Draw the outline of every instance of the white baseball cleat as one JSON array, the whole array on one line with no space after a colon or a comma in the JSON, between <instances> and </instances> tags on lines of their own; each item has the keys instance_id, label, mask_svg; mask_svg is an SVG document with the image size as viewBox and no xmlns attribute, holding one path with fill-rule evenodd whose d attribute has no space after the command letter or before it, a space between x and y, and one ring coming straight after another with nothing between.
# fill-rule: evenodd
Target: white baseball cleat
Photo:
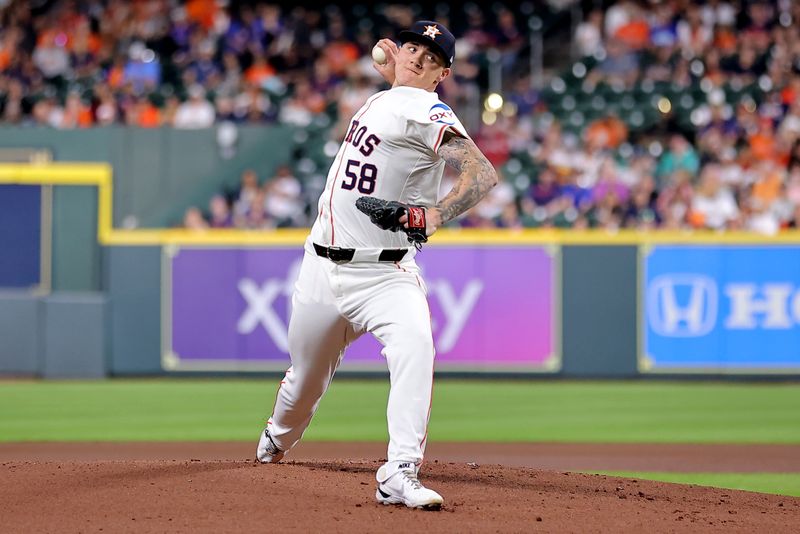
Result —
<instances>
[{"instance_id":1,"label":"white baseball cleat","mask_svg":"<svg viewBox=\"0 0 800 534\"><path fill-rule=\"evenodd\" d=\"M267 428L261 434L257 449L256 457L259 462L264 463L277 463L284 457L285 452L280 450L275 444L272 439Z\"/></svg>"},{"instance_id":2,"label":"white baseball cleat","mask_svg":"<svg viewBox=\"0 0 800 534\"><path fill-rule=\"evenodd\" d=\"M378 483L376 494L376 499L385 505L394 504L401 504L411 508L416 508L428 510L440 510L444 499L438 493L423 486L417 476L415 464L409 462L390 462L380 467L376 476Z\"/></svg>"}]
</instances>

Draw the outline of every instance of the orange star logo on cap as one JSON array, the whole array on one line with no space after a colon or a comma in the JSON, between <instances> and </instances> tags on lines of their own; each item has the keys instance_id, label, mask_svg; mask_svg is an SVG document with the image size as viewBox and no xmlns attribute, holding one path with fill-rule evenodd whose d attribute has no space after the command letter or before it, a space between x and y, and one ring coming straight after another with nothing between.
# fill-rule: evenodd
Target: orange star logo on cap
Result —
<instances>
[{"instance_id":1,"label":"orange star logo on cap","mask_svg":"<svg viewBox=\"0 0 800 534\"><path fill-rule=\"evenodd\" d=\"M431 26L425 26L425 32L423 32L423 35L432 38L430 39L434 39L437 35L441 34L441 30L440 32L435 24Z\"/></svg>"}]
</instances>

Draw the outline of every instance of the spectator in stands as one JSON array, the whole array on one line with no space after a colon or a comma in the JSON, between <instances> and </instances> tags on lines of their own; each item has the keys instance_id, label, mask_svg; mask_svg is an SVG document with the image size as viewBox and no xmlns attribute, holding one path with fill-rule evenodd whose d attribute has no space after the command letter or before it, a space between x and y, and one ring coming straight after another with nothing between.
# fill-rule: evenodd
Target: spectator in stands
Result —
<instances>
[{"instance_id":1,"label":"spectator in stands","mask_svg":"<svg viewBox=\"0 0 800 534\"><path fill-rule=\"evenodd\" d=\"M498 173L499 180L496 186L490 190L489 194L480 202L475 207L476 214L482 221L492 221L494 226L494 221L504 220L507 225L516 226L516 222L514 222L504 217L504 212L506 207L515 203L515 192L513 186L506 181L502 171ZM505 213L506 217L510 214Z\"/></svg>"},{"instance_id":2,"label":"spectator in stands","mask_svg":"<svg viewBox=\"0 0 800 534\"><path fill-rule=\"evenodd\" d=\"M120 111L115 98L109 86L105 84L97 84L95 91L97 103L95 109L95 118L97 126L107 126L116 123L120 115Z\"/></svg>"},{"instance_id":3,"label":"spectator in stands","mask_svg":"<svg viewBox=\"0 0 800 534\"><path fill-rule=\"evenodd\" d=\"M504 206L501 213L494 221L494 226L499 228L514 229L519 229L523 227L522 221L521 221L518 208L516 202L511 202Z\"/></svg>"},{"instance_id":4,"label":"spectator in stands","mask_svg":"<svg viewBox=\"0 0 800 534\"><path fill-rule=\"evenodd\" d=\"M206 98L205 90L199 85L195 85L189 88L189 99L181 104L178 108L173 121L173 126L177 128L186 129L190 129L207 128L214 124L215 116L215 111L213 106Z\"/></svg>"},{"instance_id":5,"label":"spectator in stands","mask_svg":"<svg viewBox=\"0 0 800 534\"><path fill-rule=\"evenodd\" d=\"M616 116L611 114L598 119L589 124L584 131L584 138L587 145L593 149L616 149L628 138L628 130L624 123Z\"/></svg>"},{"instance_id":6,"label":"spectator in stands","mask_svg":"<svg viewBox=\"0 0 800 534\"><path fill-rule=\"evenodd\" d=\"M349 73L343 86L337 104L338 121L334 128L332 137L337 140L343 139L346 133L348 122L348 117L352 117L364 104L371 95L374 94L374 90L369 84L369 79L356 70Z\"/></svg>"},{"instance_id":7,"label":"spectator in stands","mask_svg":"<svg viewBox=\"0 0 800 534\"><path fill-rule=\"evenodd\" d=\"M204 230L208 229L208 224L203 216L202 212L198 207L192 206L186 210L183 220L183 227L190 230Z\"/></svg>"},{"instance_id":8,"label":"spectator in stands","mask_svg":"<svg viewBox=\"0 0 800 534\"><path fill-rule=\"evenodd\" d=\"M243 77L241 66L237 55L230 51L225 51L222 57L222 71L221 80L216 89L218 95L223 95L227 97L231 97L235 96L241 85Z\"/></svg>"},{"instance_id":9,"label":"spectator in stands","mask_svg":"<svg viewBox=\"0 0 800 534\"><path fill-rule=\"evenodd\" d=\"M264 204L267 217L274 222L278 227L301 226L308 223L304 216L305 207L302 192L302 187L299 181L292 173L291 169L287 165L282 165L276 171L274 177L267 181L264 186L265 200Z\"/></svg>"},{"instance_id":10,"label":"spectator in stands","mask_svg":"<svg viewBox=\"0 0 800 534\"><path fill-rule=\"evenodd\" d=\"M678 171L684 171L691 177L696 176L699 169L699 157L694 149L683 135L677 134L673 134L670 138L668 149L663 154L659 160L655 173L657 180L665 180L671 175Z\"/></svg>"},{"instance_id":11,"label":"spectator in stands","mask_svg":"<svg viewBox=\"0 0 800 534\"><path fill-rule=\"evenodd\" d=\"M217 94L214 105L215 109L216 117L218 121L223 121L238 122L239 118L235 112L235 106L233 98L224 94Z\"/></svg>"},{"instance_id":12,"label":"spectator in stands","mask_svg":"<svg viewBox=\"0 0 800 534\"><path fill-rule=\"evenodd\" d=\"M305 127L309 125L315 116L323 112L325 108L325 101L322 95L314 91L308 80L300 79L295 82L293 95L281 106L279 117L281 123L294 125L300 127Z\"/></svg>"},{"instance_id":13,"label":"spectator in stands","mask_svg":"<svg viewBox=\"0 0 800 534\"><path fill-rule=\"evenodd\" d=\"M162 119L160 110L156 107L148 97L144 96L135 97L133 105L126 110L126 124L142 128L156 128L162 126Z\"/></svg>"},{"instance_id":14,"label":"spectator in stands","mask_svg":"<svg viewBox=\"0 0 800 534\"><path fill-rule=\"evenodd\" d=\"M19 124L23 121L24 115L24 108L25 104L23 101L25 97L23 85L19 80L11 78L7 78L3 80L5 84L4 91L4 98L2 101L2 113L1 117L3 122L7 124Z\"/></svg>"},{"instance_id":15,"label":"spectator in stands","mask_svg":"<svg viewBox=\"0 0 800 534\"><path fill-rule=\"evenodd\" d=\"M275 228L275 221L271 219L266 211L266 192L265 188L261 188L256 193L245 214L243 220L243 229L259 230Z\"/></svg>"},{"instance_id":16,"label":"spectator in stands","mask_svg":"<svg viewBox=\"0 0 800 534\"><path fill-rule=\"evenodd\" d=\"M704 25L710 28L717 26L731 26L735 25L737 15L736 10L732 4L726 0L707 0L702 7L702 17Z\"/></svg>"},{"instance_id":17,"label":"spectator in stands","mask_svg":"<svg viewBox=\"0 0 800 534\"><path fill-rule=\"evenodd\" d=\"M494 46L501 52L501 64L504 72L509 73L517 61L520 51L527 43L519 29L514 12L504 6L500 6L496 13L496 29L493 36Z\"/></svg>"},{"instance_id":18,"label":"spectator in stands","mask_svg":"<svg viewBox=\"0 0 800 534\"><path fill-rule=\"evenodd\" d=\"M328 43L322 51L322 55L332 73L342 77L346 75L350 65L358 59L360 52L357 46L347 38L345 21L339 12L335 11L330 13L328 24Z\"/></svg>"},{"instance_id":19,"label":"spectator in stands","mask_svg":"<svg viewBox=\"0 0 800 534\"><path fill-rule=\"evenodd\" d=\"M653 7L653 12L650 17L650 43L660 50L666 51L668 55L671 54L679 40L679 36L681 25L684 21L677 19L673 4L665 2Z\"/></svg>"},{"instance_id":20,"label":"spectator in stands","mask_svg":"<svg viewBox=\"0 0 800 534\"><path fill-rule=\"evenodd\" d=\"M561 198L561 188L557 180L557 173L548 167L544 167L539 174L537 180L529 189L528 193L535 206L548 207L557 199Z\"/></svg>"},{"instance_id":21,"label":"spectator in stands","mask_svg":"<svg viewBox=\"0 0 800 534\"><path fill-rule=\"evenodd\" d=\"M160 113L162 125L174 125L175 118L181 105L179 98L174 94L167 97L162 109Z\"/></svg>"},{"instance_id":22,"label":"spectator in stands","mask_svg":"<svg viewBox=\"0 0 800 534\"><path fill-rule=\"evenodd\" d=\"M790 166L786 182L785 197L788 202L793 206L800 206L800 162L794 162Z\"/></svg>"},{"instance_id":23,"label":"spectator in stands","mask_svg":"<svg viewBox=\"0 0 800 534\"><path fill-rule=\"evenodd\" d=\"M624 209L623 224L625 227L634 228L638 230L648 230L656 228L661 222L661 218L658 212L656 204L658 196L655 186L655 180L650 176L643 176L632 188L629 200Z\"/></svg>"},{"instance_id":24,"label":"spectator in stands","mask_svg":"<svg viewBox=\"0 0 800 534\"><path fill-rule=\"evenodd\" d=\"M611 195L615 200L615 206L624 204L629 199L629 190L619 179L618 167L612 158L608 157L603 162L599 170L597 183L592 187L592 199L594 203L599 203Z\"/></svg>"},{"instance_id":25,"label":"spectator in stands","mask_svg":"<svg viewBox=\"0 0 800 534\"><path fill-rule=\"evenodd\" d=\"M625 209L622 200L614 189L606 189L602 197L595 199L591 206L585 215L588 222L591 227L600 227L609 230L618 230L622 225Z\"/></svg>"},{"instance_id":26,"label":"spectator in stands","mask_svg":"<svg viewBox=\"0 0 800 534\"><path fill-rule=\"evenodd\" d=\"M475 141L481 148L486 157L496 169L502 167L508 160L510 156L510 146L508 132L508 122L501 114L494 123L484 125L475 136Z\"/></svg>"},{"instance_id":27,"label":"spectator in stands","mask_svg":"<svg viewBox=\"0 0 800 534\"><path fill-rule=\"evenodd\" d=\"M242 121L255 123L262 122L268 118L272 108L269 98L264 95L259 86L253 83L245 83L245 89L234 98L234 116L238 121Z\"/></svg>"},{"instance_id":28,"label":"spectator in stands","mask_svg":"<svg viewBox=\"0 0 800 534\"><path fill-rule=\"evenodd\" d=\"M694 192L691 181L691 176L688 171L682 169L676 171L670 176L670 180L664 187L660 188L658 199L656 203L658 214L662 221L662 227L667 229L674 230L682 229L687 227L687 218L689 214Z\"/></svg>"},{"instance_id":29,"label":"spectator in stands","mask_svg":"<svg viewBox=\"0 0 800 534\"><path fill-rule=\"evenodd\" d=\"M596 57L604 52L603 27L603 19L604 15L602 10L596 8L591 10L585 20L577 26L574 38L574 45L580 58L590 56Z\"/></svg>"},{"instance_id":30,"label":"spectator in stands","mask_svg":"<svg viewBox=\"0 0 800 534\"><path fill-rule=\"evenodd\" d=\"M156 90L161 81L161 65L159 59L152 50L148 49L144 43L138 41L131 44L128 53L128 60L124 67L123 74L123 79L125 83L129 83L137 93L150 92Z\"/></svg>"},{"instance_id":31,"label":"spectator in stands","mask_svg":"<svg viewBox=\"0 0 800 534\"><path fill-rule=\"evenodd\" d=\"M481 215L480 211L479 211L476 206L466 212L463 216L456 219L456 224L462 228L491 228L495 226L492 220Z\"/></svg>"},{"instance_id":32,"label":"spectator in stands","mask_svg":"<svg viewBox=\"0 0 800 534\"><path fill-rule=\"evenodd\" d=\"M639 59L636 53L632 50L628 44L617 38L612 38L607 41L607 55L600 63L597 68L593 70L589 78L591 82L596 84L599 81L605 81L611 85L621 85L628 88L632 88L639 75Z\"/></svg>"},{"instance_id":33,"label":"spectator in stands","mask_svg":"<svg viewBox=\"0 0 800 534\"><path fill-rule=\"evenodd\" d=\"M212 228L230 228L234 226L232 213L231 212L227 201L224 196L217 194L212 197L209 202L209 211L210 215L209 226Z\"/></svg>"},{"instance_id":34,"label":"spectator in stands","mask_svg":"<svg viewBox=\"0 0 800 534\"><path fill-rule=\"evenodd\" d=\"M258 176L254 169L247 169L242 172L240 179L240 186L234 198L233 211L234 222L237 227L245 227L245 219L247 214L259 191Z\"/></svg>"},{"instance_id":35,"label":"spectator in stands","mask_svg":"<svg viewBox=\"0 0 800 534\"><path fill-rule=\"evenodd\" d=\"M676 35L678 43L684 56L691 58L703 56L711 45L713 40L713 26L705 23L702 16L701 6L695 5L689 5L684 18L677 23L676 30Z\"/></svg>"},{"instance_id":36,"label":"spectator in stands","mask_svg":"<svg viewBox=\"0 0 800 534\"><path fill-rule=\"evenodd\" d=\"M620 43L629 50L636 51L640 50L646 46L650 39L650 28L644 10L634 2L624 1L622 3L625 13L625 17L610 36L614 40Z\"/></svg>"},{"instance_id":37,"label":"spectator in stands","mask_svg":"<svg viewBox=\"0 0 800 534\"><path fill-rule=\"evenodd\" d=\"M276 72L274 68L269 64L263 52L259 52L254 55L253 64L244 72L244 79L253 86L261 87L265 87L271 77L275 76Z\"/></svg>"},{"instance_id":38,"label":"spectator in stands","mask_svg":"<svg viewBox=\"0 0 800 534\"><path fill-rule=\"evenodd\" d=\"M56 78L67 76L71 70L70 65L70 58L66 48L67 40L66 34L56 28L50 28L42 32L39 43L34 50L32 58L34 64L45 77L52 82L57 82Z\"/></svg>"},{"instance_id":39,"label":"spectator in stands","mask_svg":"<svg viewBox=\"0 0 800 534\"><path fill-rule=\"evenodd\" d=\"M719 168L715 165L707 165L703 170L698 187L692 200L689 219L692 225L699 228L708 228L718 230L722 230L736 222L740 215L736 201L731 190L722 183L719 173Z\"/></svg>"},{"instance_id":40,"label":"spectator in stands","mask_svg":"<svg viewBox=\"0 0 800 534\"><path fill-rule=\"evenodd\" d=\"M61 118L60 123L57 127L64 129L85 128L92 125L93 119L90 108L83 102L79 93L72 91L67 97Z\"/></svg>"},{"instance_id":41,"label":"spectator in stands","mask_svg":"<svg viewBox=\"0 0 800 534\"><path fill-rule=\"evenodd\" d=\"M794 211L792 212L785 225L785 227L791 229L796 229L794 230L800 229L800 205L793 205Z\"/></svg>"}]
</instances>

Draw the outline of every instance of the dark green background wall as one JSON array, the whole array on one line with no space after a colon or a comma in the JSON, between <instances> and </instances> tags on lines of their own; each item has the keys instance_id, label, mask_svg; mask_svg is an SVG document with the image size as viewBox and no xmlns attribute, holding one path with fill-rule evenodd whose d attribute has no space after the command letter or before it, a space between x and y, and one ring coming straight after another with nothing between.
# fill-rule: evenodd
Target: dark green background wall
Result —
<instances>
[{"instance_id":1,"label":"dark green background wall","mask_svg":"<svg viewBox=\"0 0 800 534\"><path fill-rule=\"evenodd\" d=\"M206 206L210 196L222 186L235 186L243 169L252 168L258 171L262 179L269 177L278 165L287 161L295 145L293 128L282 126L261 127L241 125L235 154L229 159L223 158L216 140L216 130L139 129L120 127L111 127L64 131L39 128L0 128L0 146L7 148L49 149L55 161L108 162L114 170L114 225L119 226L132 215L137 219L140 227L158 227L176 225L186 207L195 204Z\"/></svg>"},{"instance_id":2,"label":"dark green background wall","mask_svg":"<svg viewBox=\"0 0 800 534\"><path fill-rule=\"evenodd\" d=\"M0 146L7 148L47 149L55 161L88 162L109 162L114 170L114 226L119 227L135 223L137 227L154 228L179 225L186 207L196 205L205 208L211 196L224 188L235 189L243 169L254 168L262 180L270 177L278 165L290 161L290 155L297 147L294 128L281 126L267 127L241 126L234 156L224 158L216 141L216 130L137 129L113 127L63 131L40 128L0 128ZM57 291L94 291L106 289L101 278L104 260L96 239L97 199L96 187L54 187L53 205L53 289Z\"/></svg>"},{"instance_id":3,"label":"dark green background wall","mask_svg":"<svg viewBox=\"0 0 800 534\"><path fill-rule=\"evenodd\" d=\"M110 307L110 328L109 333L112 358L109 370L112 374L149 374L161 372L161 349L160 345L161 325L161 247L108 247L106 251L106 260L108 267L108 292Z\"/></svg>"},{"instance_id":4,"label":"dark green background wall","mask_svg":"<svg viewBox=\"0 0 800 534\"><path fill-rule=\"evenodd\" d=\"M637 372L637 246L564 246L562 250L562 331L563 373L570 376L591 377L616 377L635 376Z\"/></svg>"}]
</instances>

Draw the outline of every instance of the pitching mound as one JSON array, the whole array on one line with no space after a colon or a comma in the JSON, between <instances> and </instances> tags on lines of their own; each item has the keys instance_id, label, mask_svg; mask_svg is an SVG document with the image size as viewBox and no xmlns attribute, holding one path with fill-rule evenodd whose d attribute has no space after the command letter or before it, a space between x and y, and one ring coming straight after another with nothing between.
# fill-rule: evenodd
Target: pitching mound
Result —
<instances>
[{"instance_id":1,"label":"pitching mound","mask_svg":"<svg viewBox=\"0 0 800 534\"><path fill-rule=\"evenodd\" d=\"M205 459L91 460L33 460L11 459L0 450L2 473L0 500L3 504L3 530L9 532L202 532L277 531L376 532L397 530L443 532L486 531L496 532L565 531L595 532L624 531L651 532L689 529L693 531L796 532L800 523L800 499L755 493L509 466L432 460L424 465L421 480L446 498L441 512L427 512L380 505L374 501L374 474L380 460L297 460L275 465L258 465L247 459L221 461Z\"/></svg>"}]
</instances>

